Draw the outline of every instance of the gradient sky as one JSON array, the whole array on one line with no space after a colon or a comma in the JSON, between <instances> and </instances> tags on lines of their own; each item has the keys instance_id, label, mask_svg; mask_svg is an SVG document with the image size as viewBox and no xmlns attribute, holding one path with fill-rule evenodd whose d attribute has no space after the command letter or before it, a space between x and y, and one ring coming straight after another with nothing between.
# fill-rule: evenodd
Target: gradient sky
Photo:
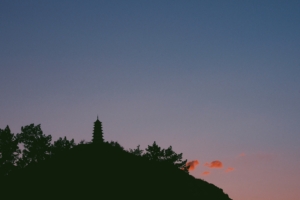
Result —
<instances>
[{"instance_id":1,"label":"gradient sky","mask_svg":"<svg viewBox=\"0 0 300 200\"><path fill-rule=\"evenodd\" d=\"M90 141L92 137L93 123L98 115L103 124L104 139L117 141L127 149L136 147L139 143L143 149L155 141L159 146L166 148L171 145L176 153L182 152L185 159L200 162L190 174L214 184L221 188L235 200L299 200L300 158L300 0L279 1L275 0L267 1L207 1L146 1L142 0L130 1L66 1L0 0L0 128L4 129L7 124L14 133L19 133L21 127L32 123L40 124L45 134L51 134L54 141L63 135L78 142L83 139ZM220 161L222 168L215 161Z\"/></svg>"}]
</instances>

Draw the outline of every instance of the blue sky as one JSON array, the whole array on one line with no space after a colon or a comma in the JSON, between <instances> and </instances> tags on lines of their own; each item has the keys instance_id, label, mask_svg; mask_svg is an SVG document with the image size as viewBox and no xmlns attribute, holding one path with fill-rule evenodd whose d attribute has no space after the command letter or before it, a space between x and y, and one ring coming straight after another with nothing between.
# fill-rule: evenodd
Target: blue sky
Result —
<instances>
[{"instance_id":1,"label":"blue sky","mask_svg":"<svg viewBox=\"0 0 300 200\"><path fill-rule=\"evenodd\" d=\"M46 134L51 134L55 140L62 136L73 138L78 142L83 139L91 141L93 125L97 115L103 123L104 139L117 141L127 148L132 148L140 144L143 149L155 141L161 146L166 148L171 145L176 152L183 152L183 156L189 160L199 160L199 164L191 174L196 177L204 179L220 187L234 199L279 200L283 199L296 200L300 198L297 188L299 177L297 172L300 161L300 120L300 11L300 1L114 1L13 1L0 1L0 68L1 72L0 87L1 98L0 109L0 129L9 125L14 133L20 132L20 128L31 123L40 124ZM224 164L224 169L209 169L203 165L214 160L220 160ZM236 169L229 173L224 173L225 167L232 167ZM208 169L211 173L205 177L201 174Z\"/></svg>"}]
</instances>

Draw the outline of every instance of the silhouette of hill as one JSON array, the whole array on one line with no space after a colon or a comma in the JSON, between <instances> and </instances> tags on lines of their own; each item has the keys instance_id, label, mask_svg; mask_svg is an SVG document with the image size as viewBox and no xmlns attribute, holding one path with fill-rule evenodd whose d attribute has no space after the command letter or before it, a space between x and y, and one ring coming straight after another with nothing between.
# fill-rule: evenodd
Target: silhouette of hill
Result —
<instances>
[{"instance_id":1,"label":"silhouette of hill","mask_svg":"<svg viewBox=\"0 0 300 200\"><path fill-rule=\"evenodd\" d=\"M190 198L202 200L230 200L230 198L219 188L205 181L196 178L168 163L150 161L142 157L131 154L119 148L114 147L107 143L100 144L81 144L65 152L43 161L29 165L23 169L17 170L1 180L1 196L9 197L9 199L51 199L70 199L74 198L79 199L174 199L185 199Z\"/></svg>"}]
</instances>

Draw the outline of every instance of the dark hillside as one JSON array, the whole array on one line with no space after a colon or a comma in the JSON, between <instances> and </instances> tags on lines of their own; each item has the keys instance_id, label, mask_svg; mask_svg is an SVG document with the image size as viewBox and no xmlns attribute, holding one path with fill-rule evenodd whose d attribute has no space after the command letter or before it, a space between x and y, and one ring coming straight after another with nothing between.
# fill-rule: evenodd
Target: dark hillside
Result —
<instances>
[{"instance_id":1,"label":"dark hillside","mask_svg":"<svg viewBox=\"0 0 300 200\"><path fill-rule=\"evenodd\" d=\"M190 198L202 200L231 200L226 193L225 195L221 189L200 179L196 179L185 172L169 164L158 162L151 162L144 158L136 156L105 143L101 145L89 144L79 145L68 151L53 158L34 165L30 165L22 170L16 171L1 181L3 185L0 190L2 195L8 195L9 199L28 199L26 198L43 199L48 198L63 199L81 198L88 199L183 199Z\"/></svg>"}]
</instances>

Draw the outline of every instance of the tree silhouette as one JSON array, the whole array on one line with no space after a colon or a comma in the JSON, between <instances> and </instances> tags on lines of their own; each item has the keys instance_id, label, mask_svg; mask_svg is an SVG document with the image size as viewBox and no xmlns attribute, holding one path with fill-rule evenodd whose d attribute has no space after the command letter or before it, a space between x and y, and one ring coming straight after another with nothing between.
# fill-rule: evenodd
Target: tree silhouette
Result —
<instances>
[{"instance_id":1,"label":"tree silhouette","mask_svg":"<svg viewBox=\"0 0 300 200\"><path fill-rule=\"evenodd\" d=\"M40 124L36 126L33 124L31 124L24 127L21 127L21 133L17 135L18 139L22 144L23 142L24 148L22 152L22 156L18 162L18 166L22 168L33 162L38 162L44 160L50 156L51 146L51 142L52 136L50 135L46 136L41 129L41 128Z\"/></svg>"},{"instance_id":2,"label":"tree silhouette","mask_svg":"<svg viewBox=\"0 0 300 200\"><path fill-rule=\"evenodd\" d=\"M171 146L166 149L163 149L157 145L155 141L154 142L151 147L150 145L147 146L149 147L145 149L145 153L143 155L143 150L141 150L139 144L136 149L129 149L129 152L135 155L146 157L149 160L155 161L166 162L171 164L185 171L186 172L188 172L188 166L186 166L186 164L187 160L182 160L182 153L178 154L173 151Z\"/></svg>"},{"instance_id":3,"label":"tree silhouette","mask_svg":"<svg viewBox=\"0 0 300 200\"><path fill-rule=\"evenodd\" d=\"M59 199L76 199L81 198L92 199L96 196L105 199L182 199L231 200L222 190L202 180L197 179L174 166L168 164L163 161L154 162L118 149L106 142L101 145L88 144L78 145L67 151L61 156L51 158L45 162L40 162L34 165L29 166L10 174L6 177L0 179L1 197L8 199L36 199L40 198ZM170 159L173 153L169 147L169 153L162 156L170 155Z\"/></svg>"},{"instance_id":4,"label":"tree silhouette","mask_svg":"<svg viewBox=\"0 0 300 200\"><path fill-rule=\"evenodd\" d=\"M175 166L187 172L188 171L188 167L186 166L187 160L182 160L182 153L178 154L177 154L172 150L172 146L168 147L168 148L163 150L163 160L166 162L174 164Z\"/></svg>"},{"instance_id":5,"label":"tree silhouette","mask_svg":"<svg viewBox=\"0 0 300 200\"><path fill-rule=\"evenodd\" d=\"M18 158L18 156L20 152L18 145L18 141L16 137L11 131L8 125L4 130L0 129L0 176L6 175L15 168L15 165Z\"/></svg>"},{"instance_id":6,"label":"tree silhouette","mask_svg":"<svg viewBox=\"0 0 300 200\"><path fill-rule=\"evenodd\" d=\"M109 144L114 147L119 149L124 150L124 147L122 146L117 142L112 141L107 144Z\"/></svg>"},{"instance_id":7,"label":"tree silhouette","mask_svg":"<svg viewBox=\"0 0 300 200\"><path fill-rule=\"evenodd\" d=\"M72 148L77 145L74 143L74 139L70 140L71 141L67 140L66 136L63 138L60 137L58 140L54 141L53 145L51 147L51 155L56 155L61 153Z\"/></svg>"},{"instance_id":8,"label":"tree silhouette","mask_svg":"<svg viewBox=\"0 0 300 200\"><path fill-rule=\"evenodd\" d=\"M79 145L86 144L90 144L92 142L86 142L85 140L81 140L78 144Z\"/></svg>"},{"instance_id":9,"label":"tree silhouette","mask_svg":"<svg viewBox=\"0 0 300 200\"><path fill-rule=\"evenodd\" d=\"M147 194L147 199L177 199L182 198L207 199L230 200L229 196L224 194L222 190L212 185L201 180L198 180L187 174L186 160L182 160L182 153L178 154L174 152L171 146L166 149L159 147L155 141L144 150L140 149L140 144L135 149L131 149L127 152L118 142L103 142L102 123L97 119L94 129L94 133L102 133L94 136L92 143L81 141L77 146L73 140L69 140L65 137L61 137L51 145L51 135L44 135L40 125L31 124L21 128L21 132L15 136L10 130L8 126L3 130L0 129L0 179L1 197L10 195L11 199L30 198L39 198L46 194L52 198L78 198L78 192L82 192L83 196L89 195L88 199L100 194L100 197L111 196L111 199L129 198L134 199L140 198ZM21 157L19 159L20 151L18 147L18 142L23 146ZM14 170L16 164L23 170ZM54 156L64 152L62 156ZM99 188L101 188L101 193L99 194ZM41 162L47 159L49 159L45 162ZM26 180L26 184L22 183Z\"/></svg>"},{"instance_id":10,"label":"tree silhouette","mask_svg":"<svg viewBox=\"0 0 300 200\"><path fill-rule=\"evenodd\" d=\"M140 149L140 145L138 145L136 149L129 149L129 153L131 153L137 156L143 156L143 154L144 150Z\"/></svg>"},{"instance_id":11,"label":"tree silhouette","mask_svg":"<svg viewBox=\"0 0 300 200\"><path fill-rule=\"evenodd\" d=\"M146 152L144 156L148 158L150 160L157 161L161 161L163 159L164 153L162 149L157 145L155 141L154 142L151 147L150 145L147 146L149 147L145 149Z\"/></svg>"}]
</instances>

